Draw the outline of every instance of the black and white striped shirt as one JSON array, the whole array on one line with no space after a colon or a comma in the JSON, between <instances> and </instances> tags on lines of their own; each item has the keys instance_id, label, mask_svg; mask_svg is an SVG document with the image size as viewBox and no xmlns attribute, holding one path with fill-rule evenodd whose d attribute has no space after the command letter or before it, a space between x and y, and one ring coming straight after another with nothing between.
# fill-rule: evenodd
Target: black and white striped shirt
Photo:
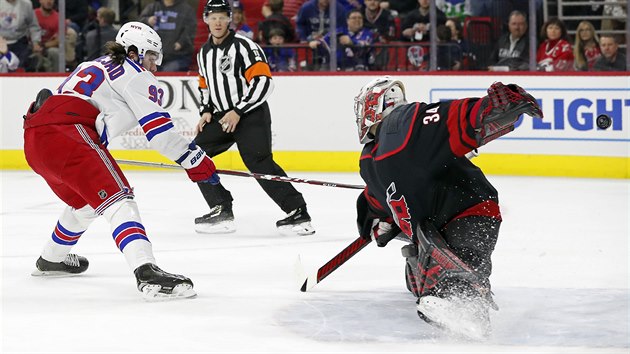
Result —
<instances>
[{"instance_id":1,"label":"black and white striped shirt","mask_svg":"<svg viewBox=\"0 0 630 354\"><path fill-rule=\"evenodd\" d=\"M268 63L263 51L255 42L230 30L229 34L221 44L215 45L210 37L200 50L197 57L199 68L199 89L201 93L201 113L209 112L213 113L233 110L241 116L264 103L273 91L274 85Z\"/></svg>"}]
</instances>

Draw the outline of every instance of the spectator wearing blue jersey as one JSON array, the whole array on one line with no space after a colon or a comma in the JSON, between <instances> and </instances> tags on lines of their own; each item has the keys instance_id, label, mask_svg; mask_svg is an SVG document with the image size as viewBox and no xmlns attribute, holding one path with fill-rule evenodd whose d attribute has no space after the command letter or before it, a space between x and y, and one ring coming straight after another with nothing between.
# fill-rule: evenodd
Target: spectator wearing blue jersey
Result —
<instances>
[{"instance_id":1,"label":"spectator wearing blue jersey","mask_svg":"<svg viewBox=\"0 0 630 354\"><path fill-rule=\"evenodd\" d=\"M247 23L242 2L237 0L232 1L232 18L231 27L236 33L244 36L249 39L254 39L254 33L251 27Z\"/></svg>"},{"instance_id":2,"label":"spectator wearing blue jersey","mask_svg":"<svg viewBox=\"0 0 630 354\"><path fill-rule=\"evenodd\" d=\"M303 4L298 13L297 18L297 29L300 42L308 42L319 39L328 33L330 27L329 8L330 0L310 0ZM338 25L344 23L345 19L345 11L342 5L338 3L336 5L336 12L337 16L336 21Z\"/></svg>"},{"instance_id":3,"label":"spectator wearing blue jersey","mask_svg":"<svg viewBox=\"0 0 630 354\"><path fill-rule=\"evenodd\" d=\"M369 69L374 63L374 54L371 46L376 36L371 30L363 27L363 13L359 10L351 10L347 15L346 26L337 28L338 44L337 57L338 70L349 71L364 71ZM323 59L323 63L328 62L328 58L330 54L330 34L327 34L323 39L311 41L309 44L310 47L318 50Z\"/></svg>"}]
</instances>

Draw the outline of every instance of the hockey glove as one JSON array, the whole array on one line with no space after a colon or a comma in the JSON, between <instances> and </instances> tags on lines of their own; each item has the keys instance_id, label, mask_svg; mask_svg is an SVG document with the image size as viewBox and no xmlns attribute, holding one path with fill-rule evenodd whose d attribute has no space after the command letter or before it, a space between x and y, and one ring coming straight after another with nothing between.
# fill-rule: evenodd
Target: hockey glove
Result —
<instances>
[{"instance_id":1,"label":"hockey glove","mask_svg":"<svg viewBox=\"0 0 630 354\"><path fill-rule=\"evenodd\" d=\"M378 247L384 247L401 232L400 228L394 223L393 219L389 218L384 220L378 219L374 219L372 222L372 227L370 232L370 236L373 241L375 241Z\"/></svg>"},{"instance_id":2,"label":"hockey glove","mask_svg":"<svg viewBox=\"0 0 630 354\"><path fill-rule=\"evenodd\" d=\"M193 142L188 146L189 150L176 161L185 169L191 181L198 183L209 183L213 185L219 184L220 178L216 172L216 168L212 160L206 155L204 151Z\"/></svg>"},{"instance_id":3,"label":"hockey glove","mask_svg":"<svg viewBox=\"0 0 630 354\"><path fill-rule=\"evenodd\" d=\"M483 110L476 123L477 139L478 146L482 146L514 130L517 121L520 115L524 113L536 118L542 118L543 114L541 109L534 97L532 96L519 86L514 84L504 85L500 82L495 82L488 90L488 96L483 98L482 104Z\"/></svg>"}]
</instances>

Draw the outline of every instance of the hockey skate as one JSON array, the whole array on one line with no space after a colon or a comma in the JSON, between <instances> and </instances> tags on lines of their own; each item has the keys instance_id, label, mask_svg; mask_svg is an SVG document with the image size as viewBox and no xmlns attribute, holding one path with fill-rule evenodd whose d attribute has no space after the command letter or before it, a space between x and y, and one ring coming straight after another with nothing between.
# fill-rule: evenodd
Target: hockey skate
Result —
<instances>
[{"instance_id":1,"label":"hockey skate","mask_svg":"<svg viewBox=\"0 0 630 354\"><path fill-rule=\"evenodd\" d=\"M232 233L236 231L236 228L234 222L234 217L231 203L223 203L213 207L209 213L201 217L195 218L195 231L198 233L218 234L227 233Z\"/></svg>"},{"instance_id":2,"label":"hockey skate","mask_svg":"<svg viewBox=\"0 0 630 354\"><path fill-rule=\"evenodd\" d=\"M476 289L471 285L463 281L454 281L444 280L445 284L435 291L420 297L417 302L418 315L427 322L454 334L472 340L480 341L488 338L491 333L491 326L489 314L489 308L498 309L491 297L489 290L485 289Z\"/></svg>"},{"instance_id":3,"label":"hockey skate","mask_svg":"<svg viewBox=\"0 0 630 354\"><path fill-rule=\"evenodd\" d=\"M163 271L156 265L149 262L138 267L134 272L137 282L138 290L142 292L144 298L149 301L158 301L182 298L188 298L196 296L196 292L193 289L193 284L190 279L181 275L171 274Z\"/></svg>"},{"instance_id":4,"label":"hockey skate","mask_svg":"<svg viewBox=\"0 0 630 354\"><path fill-rule=\"evenodd\" d=\"M287 217L283 219L276 222L276 226L281 234L290 235L294 235L296 234L302 236L315 234L315 231L310 222L311 220L306 208L306 204L290 212Z\"/></svg>"},{"instance_id":5,"label":"hockey skate","mask_svg":"<svg viewBox=\"0 0 630 354\"><path fill-rule=\"evenodd\" d=\"M68 254L63 261L58 263L47 261L40 256L36 262L36 270L31 273L32 276L39 276L58 277L73 276L78 275L86 271L89 265L88 260L84 257L73 254Z\"/></svg>"}]
</instances>

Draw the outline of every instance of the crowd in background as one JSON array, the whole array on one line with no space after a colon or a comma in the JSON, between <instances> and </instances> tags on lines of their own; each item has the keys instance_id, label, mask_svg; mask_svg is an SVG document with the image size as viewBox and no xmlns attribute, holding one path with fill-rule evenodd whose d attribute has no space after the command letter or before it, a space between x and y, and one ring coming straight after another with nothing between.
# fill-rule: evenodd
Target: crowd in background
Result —
<instances>
[{"instance_id":1,"label":"crowd in background","mask_svg":"<svg viewBox=\"0 0 630 354\"><path fill-rule=\"evenodd\" d=\"M232 29L238 33L259 43L264 50L273 71L330 70L333 57L339 71L392 70L484 70L504 71L529 70L529 2L525 0L436 0L436 27L430 27L430 0L336 0L336 31L331 31L329 13L330 0L233 0ZM199 14L204 4L194 8L196 2L184 0L118 1L119 9L108 8L107 0L66 0L65 13L66 22L63 57L59 51L59 17L56 0L0 0L0 72L57 72L61 66L71 72L81 61L94 59L102 55L104 43L114 39L118 26L130 20L137 20L152 26L162 37L164 58L160 71L181 72L196 70L195 55L199 48L207 39L208 31ZM603 19L575 21L550 16L543 22L543 1L536 0L537 37L535 62L539 71L626 71L625 38L618 30L625 29L628 10L623 2L611 0L605 4L568 7L566 15L577 16L598 16ZM430 67L430 40L433 29L437 39L436 64ZM480 42L479 35L485 30L489 33ZM333 39L336 39L336 52L332 55ZM64 58L65 66L59 64L60 57Z\"/></svg>"}]
</instances>

